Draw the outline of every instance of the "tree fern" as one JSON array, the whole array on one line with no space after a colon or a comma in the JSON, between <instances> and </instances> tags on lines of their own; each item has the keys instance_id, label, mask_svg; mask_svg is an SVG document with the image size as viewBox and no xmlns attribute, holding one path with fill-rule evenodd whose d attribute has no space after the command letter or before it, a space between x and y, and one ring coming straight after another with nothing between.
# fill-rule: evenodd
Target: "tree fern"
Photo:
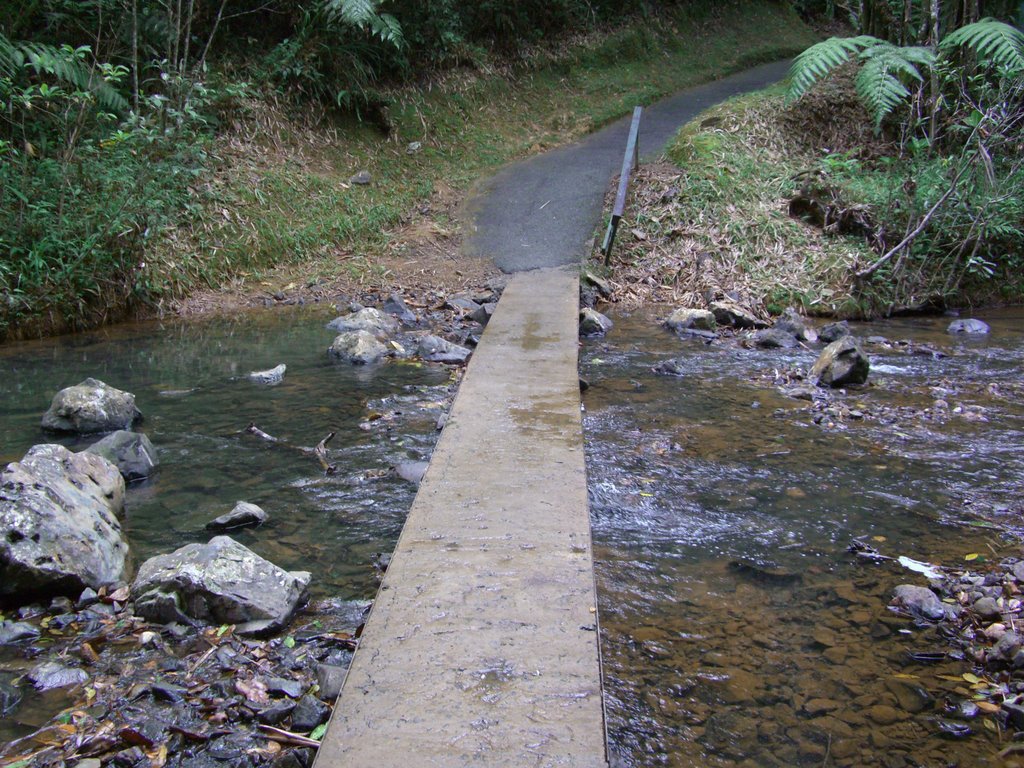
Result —
<instances>
[{"instance_id":1,"label":"tree fern","mask_svg":"<svg viewBox=\"0 0 1024 768\"><path fill-rule=\"evenodd\" d=\"M921 82L923 78L916 65L934 66L934 55L929 49L921 47L897 47L887 43L881 43L861 51L859 57L863 62L856 79L856 90L862 102L872 115L875 128L879 128L885 117L893 111L911 95L906 83L911 80Z\"/></svg>"},{"instance_id":2,"label":"tree fern","mask_svg":"<svg viewBox=\"0 0 1024 768\"><path fill-rule=\"evenodd\" d=\"M404 43L401 26L396 18L390 14L378 12L380 0L326 0L324 8L328 16L341 22L346 25L360 29L369 29L371 33L383 42L400 48Z\"/></svg>"},{"instance_id":3,"label":"tree fern","mask_svg":"<svg viewBox=\"0 0 1024 768\"><path fill-rule=\"evenodd\" d=\"M867 35L850 38L830 38L812 46L796 57L789 73L790 84L787 95L789 100L796 100L810 89L814 84L823 79L836 68L849 61L852 57L865 49L882 43L880 39Z\"/></svg>"},{"instance_id":4,"label":"tree fern","mask_svg":"<svg viewBox=\"0 0 1024 768\"><path fill-rule=\"evenodd\" d=\"M1024 73L1024 33L1014 27L991 18L986 18L965 26L948 35L940 45L941 52L947 56L958 48L966 47L974 52L979 59L988 60L1015 73Z\"/></svg>"},{"instance_id":5,"label":"tree fern","mask_svg":"<svg viewBox=\"0 0 1024 768\"><path fill-rule=\"evenodd\" d=\"M109 84L94 75L82 62L69 46L58 47L34 42L13 42L0 33L0 75L14 80L26 68L30 68L38 75L45 74L72 85L82 91L93 93L100 108L110 111L119 112L127 110L128 106L127 100Z\"/></svg>"}]
</instances>

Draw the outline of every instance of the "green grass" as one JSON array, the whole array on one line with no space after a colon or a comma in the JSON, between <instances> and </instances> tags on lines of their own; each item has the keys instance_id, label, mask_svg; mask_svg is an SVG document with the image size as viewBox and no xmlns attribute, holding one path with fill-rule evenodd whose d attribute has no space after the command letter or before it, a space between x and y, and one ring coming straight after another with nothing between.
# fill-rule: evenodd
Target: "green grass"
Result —
<instances>
[{"instance_id":1,"label":"green grass","mask_svg":"<svg viewBox=\"0 0 1024 768\"><path fill-rule=\"evenodd\" d=\"M205 215L191 223L187 237L177 243L196 252L187 271L179 267L185 262L173 248L154 259L154 272L163 277L165 294L184 293L203 283L214 286L230 278L244 282L264 278L271 267L305 264L309 273L329 278L359 265L369 269L388 241L388 233L412 210L429 200L440 183L461 191L508 161L575 139L628 113L636 103L647 104L681 89L763 62L793 55L816 39L789 7L766 0L721 5L715 13L674 17L667 23L644 21L582 40L564 50L534 50L529 65L449 73L431 88L406 88L389 93L393 134L385 140L371 127L350 121L310 134L319 146L286 147L286 161L253 164L239 157L209 199ZM362 168L372 172L372 186L346 186L347 178ZM404 148L412 141L422 142L421 152L409 155ZM304 131L286 128L297 145Z\"/></svg>"}]
</instances>

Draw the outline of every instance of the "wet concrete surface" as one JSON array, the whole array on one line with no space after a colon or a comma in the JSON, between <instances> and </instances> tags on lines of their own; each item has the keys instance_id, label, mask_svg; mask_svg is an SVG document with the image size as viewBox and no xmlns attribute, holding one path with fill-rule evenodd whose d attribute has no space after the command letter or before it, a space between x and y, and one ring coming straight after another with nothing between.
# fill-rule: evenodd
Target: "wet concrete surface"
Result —
<instances>
[{"instance_id":1,"label":"wet concrete surface","mask_svg":"<svg viewBox=\"0 0 1024 768\"><path fill-rule=\"evenodd\" d=\"M536 271L516 276L508 286L472 360L449 419L436 448L367 623L315 768L349 765L402 766L605 766L606 757L595 593L577 372L577 275L575 269Z\"/></svg>"},{"instance_id":2,"label":"wet concrete surface","mask_svg":"<svg viewBox=\"0 0 1024 768\"><path fill-rule=\"evenodd\" d=\"M491 258L499 268L508 273L578 263L598 225L607 184L621 168L630 118L624 118L579 142L509 166L483 184L467 205L469 220L465 247L469 254ZM678 129L702 111L731 96L770 85L785 76L789 61L767 64L680 93L644 109L639 142L641 159L657 157Z\"/></svg>"}]
</instances>

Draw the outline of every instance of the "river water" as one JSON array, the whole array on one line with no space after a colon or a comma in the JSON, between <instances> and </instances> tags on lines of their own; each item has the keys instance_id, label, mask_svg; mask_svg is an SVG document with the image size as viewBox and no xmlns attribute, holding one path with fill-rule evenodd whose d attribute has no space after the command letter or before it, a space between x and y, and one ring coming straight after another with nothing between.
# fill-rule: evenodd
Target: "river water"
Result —
<instances>
[{"instance_id":1,"label":"river water","mask_svg":"<svg viewBox=\"0 0 1024 768\"><path fill-rule=\"evenodd\" d=\"M943 706L962 700L964 661L925 666L910 661L906 651L943 651L947 642L934 630L919 629L886 609L894 585L927 583L895 563L868 564L845 552L855 536L886 554L962 566L966 554L996 557L1021 552L1015 537L984 526L990 520L1012 529L1021 527L1020 487L1024 472L1024 406L1020 394L1024 329L1021 311L987 315L993 334L981 340L946 335L947 318L904 319L855 328L855 333L911 341L949 355L911 354L902 346L869 345L874 370L867 388L838 399L836 412L856 411L853 418L816 423L808 402L784 397L770 383L790 366L810 367L815 353L750 350L683 340L657 328L654 312L616 319L608 339L586 343L580 369L593 386L584 394L587 445L611 744L617 765L728 766L967 766L1000 764L990 758L1011 738L981 716L966 722L975 734L960 741L939 735ZM653 374L653 363L680 356L682 377ZM923 687L932 699L914 701Z\"/></svg>"},{"instance_id":2,"label":"river water","mask_svg":"<svg viewBox=\"0 0 1024 768\"><path fill-rule=\"evenodd\" d=\"M927 344L949 355L941 359L872 346L872 386L839 402L866 417L816 424L808 403L779 395L769 381L793 365L809 366L814 354L756 351L680 340L656 327L655 311L616 319L609 338L585 343L580 368L592 385L584 400L610 736L617 766L983 765L1007 738L979 717L968 723L975 734L960 742L941 738L936 721L945 699L959 699L954 680L970 667L957 660L925 668L908 662L905 651L944 648L936 631L915 629L886 610L893 585L922 578L895 565L859 562L844 551L853 537L863 537L885 554L957 564L968 552L1002 557L1014 539L1001 530L1018 524L1024 412L1020 391L1023 312L991 314L992 336L980 341L947 337L942 318L893 321L857 331ZM146 419L141 426L160 451L161 467L153 479L129 486L126 527L135 561L208 537L203 525L242 499L266 508L272 522L235 538L284 568L313 571L313 595L365 602L375 593L374 554L391 551L416 490L388 468L429 456L452 387L447 369L407 363L358 369L329 361L328 314L310 309L221 320L149 323L6 347L0 353L0 461L16 461L32 444L54 439L41 433L38 422L55 391L91 376L134 393ZM244 374L285 362L289 373L276 388L253 385ZM328 477L306 448L335 431L329 453L339 472ZM24 706L0 725L0 740L23 734L32 719ZM684 377L657 376L649 368L662 358L683 357ZM905 681L926 688L935 701L906 710ZM243 431L252 422L283 442L269 443ZM940 397L950 404L947 412L932 408ZM89 441L59 439L75 450Z\"/></svg>"}]
</instances>

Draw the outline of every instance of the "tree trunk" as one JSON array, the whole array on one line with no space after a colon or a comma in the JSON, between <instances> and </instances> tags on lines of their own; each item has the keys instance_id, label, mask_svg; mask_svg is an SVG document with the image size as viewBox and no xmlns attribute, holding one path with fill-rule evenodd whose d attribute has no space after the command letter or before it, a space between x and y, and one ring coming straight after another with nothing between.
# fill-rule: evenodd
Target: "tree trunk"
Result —
<instances>
[{"instance_id":1,"label":"tree trunk","mask_svg":"<svg viewBox=\"0 0 1024 768\"><path fill-rule=\"evenodd\" d=\"M132 20L131 36L132 56L132 99L133 111L137 116L139 113L139 66L138 43L138 0L132 0L131 8Z\"/></svg>"},{"instance_id":2,"label":"tree trunk","mask_svg":"<svg viewBox=\"0 0 1024 768\"><path fill-rule=\"evenodd\" d=\"M929 132L929 139L930 143L933 147L937 137L937 123L939 104L938 92L939 86L937 68L932 66L930 82L931 88L931 110ZM929 37L929 44L934 51L938 51L940 26L940 0L931 0L931 33Z\"/></svg>"}]
</instances>

